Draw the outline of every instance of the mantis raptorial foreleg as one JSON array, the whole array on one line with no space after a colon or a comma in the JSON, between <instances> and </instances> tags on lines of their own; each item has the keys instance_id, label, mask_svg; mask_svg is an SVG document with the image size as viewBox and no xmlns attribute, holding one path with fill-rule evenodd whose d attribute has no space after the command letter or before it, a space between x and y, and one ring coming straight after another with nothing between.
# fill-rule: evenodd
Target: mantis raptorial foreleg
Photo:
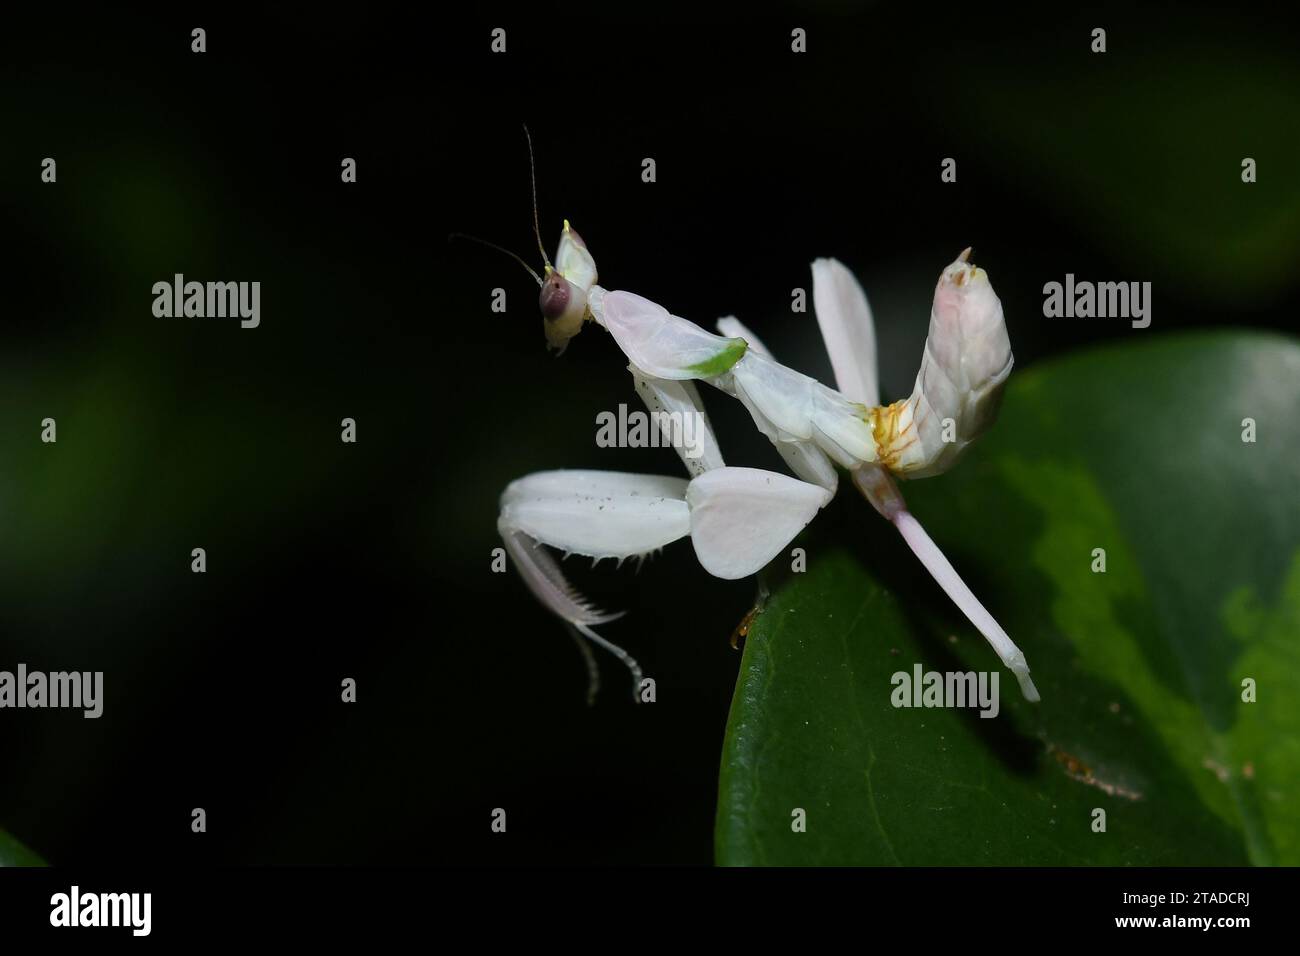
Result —
<instances>
[{"instance_id":1,"label":"mantis raptorial foreleg","mask_svg":"<svg viewBox=\"0 0 1300 956\"><path fill-rule=\"evenodd\" d=\"M722 466L701 473L689 481L675 477L599 471L553 471L537 473L510 483L502 497L498 528L513 562L536 599L581 635L621 659L632 674L635 692L641 681L640 667L627 652L593 629L622 615L599 610L567 581L557 561L544 546L598 560L641 558L689 534L701 564L714 576L733 580L754 574L783 549L831 498L826 489L774 472Z\"/></svg>"},{"instance_id":2,"label":"mantis raptorial foreleg","mask_svg":"<svg viewBox=\"0 0 1300 956\"><path fill-rule=\"evenodd\" d=\"M685 501L687 481L671 477L588 471L554 471L537 473L510 483L502 497L498 528L512 562L535 597L582 638L602 647L625 663L631 673L635 693L642 679L640 667L631 655L596 632L594 626L614 620L622 614L599 611L567 581L558 563L543 545L596 559L642 557L689 533L689 510ZM589 677L589 699L594 695L598 673L586 654Z\"/></svg>"}]
</instances>

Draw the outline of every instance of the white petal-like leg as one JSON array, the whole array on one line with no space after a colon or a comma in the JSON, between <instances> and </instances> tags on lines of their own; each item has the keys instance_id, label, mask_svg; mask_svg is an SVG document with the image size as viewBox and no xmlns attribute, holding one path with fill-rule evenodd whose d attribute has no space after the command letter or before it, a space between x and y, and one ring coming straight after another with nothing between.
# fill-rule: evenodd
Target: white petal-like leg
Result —
<instances>
[{"instance_id":1,"label":"white petal-like leg","mask_svg":"<svg viewBox=\"0 0 1300 956\"><path fill-rule=\"evenodd\" d=\"M725 465L713 430L694 382L687 380L671 380L655 378L633 365L628 365L634 380L634 386L650 413L652 421L660 430L666 441L677 451L689 473L694 476Z\"/></svg>"},{"instance_id":2,"label":"white petal-like leg","mask_svg":"<svg viewBox=\"0 0 1300 956\"><path fill-rule=\"evenodd\" d=\"M685 498L687 480L675 477L588 470L558 470L532 474L509 484L501 499L501 520L509 527L563 551L600 559L614 558L620 561L629 557L645 555L687 535L691 529Z\"/></svg>"},{"instance_id":3,"label":"white petal-like leg","mask_svg":"<svg viewBox=\"0 0 1300 956\"><path fill-rule=\"evenodd\" d=\"M595 632L591 627L621 617L598 610L568 583L555 559L543 545L596 558L622 559L645 555L690 533L689 510L685 500L687 482L680 478L598 471L563 470L537 473L511 483L502 496L498 528L510 557L535 598L577 632L621 659L633 675L635 697L641 680L641 669L630 655Z\"/></svg>"},{"instance_id":4,"label":"white petal-like leg","mask_svg":"<svg viewBox=\"0 0 1300 956\"><path fill-rule=\"evenodd\" d=\"M991 645L1002 661L1014 674L1026 699L1038 703L1040 697L1032 681L1024 655L964 582L950 562L907 508L893 480L883 468L873 465L866 465L852 472L855 482L864 495L880 513L894 524L906 542L935 580Z\"/></svg>"},{"instance_id":5,"label":"white petal-like leg","mask_svg":"<svg viewBox=\"0 0 1300 956\"><path fill-rule=\"evenodd\" d=\"M833 367L838 390L845 396L870 408L879 404L878 361L873 316L864 291L850 270L835 259L817 259L812 264L814 311Z\"/></svg>"},{"instance_id":6,"label":"white petal-like leg","mask_svg":"<svg viewBox=\"0 0 1300 956\"><path fill-rule=\"evenodd\" d=\"M689 534L704 569L716 576L731 580L754 574L780 552L833 496L826 488L773 472L726 466L704 472L690 482L674 477L577 470L539 472L514 482L504 491L498 527L510 556L533 595L579 634L620 658L633 674L635 695L642 675L635 660L591 628L620 616L599 611L569 584L546 545L599 559L641 556Z\"/></svg>"},{"instance_id":7,"label":"white petal-like leg","mask_svg":"<svg viewBox=\"0 0 1300 956\"><path fill-rule=\"evenodd\" d=\"M810 442L777 442L774 446L792 471L802 480L816 484L826 489L832 497L837 492L839 475L832 460L816 445Z\"/></svg>"},{"instance_id":8,"label":"white petal-like leg","mask_svg":"<svg viewBox=\"0 0 1300 956\"><path fill-rule=\"evenodd\" d=\"M784 441L777 438L778 431L754 404L748 402L742 388L736 388L737 396L746 406L761 431L771 439L775 448L790 468L799 478L826 488L834 496L838 487L838 473L832 460L815 443L808 441ZM750 350L770 359L773 354L758 337L733 315L718 319L717 327L724 336L742 338L748 342Z\"/></svg>"},{"instance_id":9,"label":"white petal-like leg","mask_svg":"<svg viewBox=\"0 0 1300 956\"><path fill-rule=\"evenodd\" d=\"M744 392L743 386L733 385L737 396L750 412L761 432L765 434L793 472L805 481L820 485L834 495L838 486L838 473L830 457L816 444L810 441L793 440L793 436L782 437L782 433L763 414ZM748 342L750 350L766 358L772 358L772 353L754 333L733 315L718 319L717 327L724 336L742 338Z\"/></svg>"},{"instance_id":10,"label":"white petal-like leg","mask_svg":"<svg viewBox=\"0 0 1300 956\"><path fill-rule=\"evenodd\" d=\"M782 439L812 441L835 460L843 454L845 467L876 459L876 445L871 426L867 421L865 407L848 399L838 392L758 352L744 354L734 365L727 380L718 382L719 387L730 388L751 410L755 408L778 430Z\"/></svg>"},{"instance_id":11,"label":"white petal-like leg","mask_svg":"<svg viewBox=\"0 0 1300 956\"><path fill-rule=\"evenodd\" d=\"M705 473L690 482L686 494L690 509L691 536L699 561L709 573L724 579L738 579L755 573L775 557L808 523L833 495L823 487L773 472L748 468L727 467Z\"/></svg>"}]
</instances>

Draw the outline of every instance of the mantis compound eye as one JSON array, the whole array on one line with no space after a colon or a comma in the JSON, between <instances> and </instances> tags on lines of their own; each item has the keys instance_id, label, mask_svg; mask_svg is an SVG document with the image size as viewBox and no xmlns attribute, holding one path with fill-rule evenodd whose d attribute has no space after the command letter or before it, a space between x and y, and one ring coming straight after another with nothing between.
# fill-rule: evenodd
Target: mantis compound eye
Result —
<instances>
[{"instance_id":1,"label":"mantis compound eye","mask_svg":"<svg viewBox=\"0 0 1300 956\"><path fill-rule=\"evenodd\" d=\"M544 318L549 322L557 320L567 311L571 297L569 283L557 272L551 271L542 283L539 299L539 305Z\"/></svg>"},{"instance_id":2,"label":"mantis compound eye","mask_svg":"<svg viewBox=\"0 0 1300 956\"><path fill-rule=\"evenodd\" d=\"M542 284L539 300L539 305L545 321L544 326L548 347L562 349L572 337L580 331L587 312L587 294L555 270L550 270Z\"/></svg>"}]
</instances>

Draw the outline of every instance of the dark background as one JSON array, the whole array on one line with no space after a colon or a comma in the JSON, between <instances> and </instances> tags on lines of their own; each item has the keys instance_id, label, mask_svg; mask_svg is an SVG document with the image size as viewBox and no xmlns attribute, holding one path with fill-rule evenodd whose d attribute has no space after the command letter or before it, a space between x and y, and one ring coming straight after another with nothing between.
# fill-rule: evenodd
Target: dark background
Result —
<instances>
[{"instance_id":1,"label":"dark background","mask_svg":"<svg viewBox=\"0 0 1300 956\"><path fill-rule=\"evenodd\" d=\"M560 360L546 354L532 280L501 256L446 240L457 229L505 243L535 262L523 122L533 130L544 241L552 254L563 216L588 240L606 287L635 290L704 325L734 312L791 365L830 381L813 317L788 310L813 256L836 255L859 274L876 310L886 399L911 391L938 271L968 244L1002 296L1019 367L1102 340L1221 325L1293 329L1300 298L1300 63L1293 31L1250 12L1172 5L1057 14L890 4L854 10L827 4L778 16L632 8L626 14L394 13L370 5L336 16L269 11L239 22L206 13L160 19L119 13L10 21L3 40L1 207L4 290L0 367L0 668L104 670L105 716L93 722L68 711L0 711L0 825L52 862L709 862L720 745L739 658L727 639L753 598L753 583L710 580L683 543L639 570L567 568L600 603L632 612L607 630L658 680L658 703L633 707L620 664L600 655L606 685L594 708L585 706L585 668L561 626L533 603L515 576L490 574L498 494L514 476L561 466L679 473L671 451L596 449L595 413L636 401L621 354L600 330L585 331ZM1153 324L1042 318L1042 285L1070 272L1083 279L1154 283ZM153 317L151 285L178 272L197 280L262 281L262 323ZM706 395L728 463L781 467L736 403ZM808 54L790 53L791 27L808 29ZM357 158L358 184L339 182L341 157ZM508 53L489 53L491 27L507 28ZM1259 183L1240 183L1241 157L1259 161ZM1089 52L1091 27L1108 29L1108 53ZM508 809L508 834L489 832L491 808ZM358 420L358 444L338 441L343 416ZM208 53L190 53L191 27L207 28ZM208 573L190 573L190 549L207 548ZM358 704L338 700L343 677L359 681ZM57 158L58 184L39 182L43 157ZM940 183L941 159L957 158L958 183ZM38 440L45 416L58 419L58 444ZM190 833L191 808L207 809L208 833ZM488 308L496 286L508 289L507 314ZM640 182L645 156L656 158L658 182Z\"/></svg>"}]
</instances>

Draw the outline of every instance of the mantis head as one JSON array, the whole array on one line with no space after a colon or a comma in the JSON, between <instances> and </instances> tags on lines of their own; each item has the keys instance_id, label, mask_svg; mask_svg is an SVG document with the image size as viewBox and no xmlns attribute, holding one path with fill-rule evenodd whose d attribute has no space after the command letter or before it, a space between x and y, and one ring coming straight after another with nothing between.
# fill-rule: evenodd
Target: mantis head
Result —
<instances>
[{"instance_id":1,"label":"mantis head","mask_svg":"<svg viewBox=\"0 0 1300 956\"><path fill-rule=\"evenodd\" d=\"M589 318L588 295L598 279L594 260L580 236L565 219L556 255L554 267L547 261L539 298L548 348L564 349L570 339L580 331L585 320Z\"/></svg>"},{"instance_id":2,"label":"mantis head","mask_svg":"<svg viewBox=\"0 0 1300 956\"><path fill-rule=\"evenodd\" d=\"M589 296L597 280L596 265L585 243L565 219L553 266L547 255L541 239L539 226L535 168L530 135L525 125L524 130L528 142L530 179L532 185L534 233L544 266L541 276L518 254L485 239L458 232L451 234L451 238L467 239L489 247L513 259L527 271L540 286L539 305L544 321L544 329L548 347L563 351L570 339L580 331L584 322L592 317L589 307Z\"/></svg>"}]
</instances>

